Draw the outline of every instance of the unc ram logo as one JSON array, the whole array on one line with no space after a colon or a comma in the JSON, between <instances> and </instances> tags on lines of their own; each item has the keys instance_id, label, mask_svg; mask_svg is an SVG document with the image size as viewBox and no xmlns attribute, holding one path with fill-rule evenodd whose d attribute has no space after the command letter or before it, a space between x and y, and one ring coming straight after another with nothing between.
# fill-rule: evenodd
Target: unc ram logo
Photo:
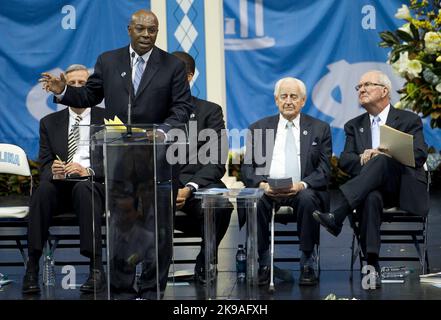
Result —
<instances>
[{"instance_id":1,"label":"unc ram logo","mask_svg":"<svg viewBox=\"0 0 441 320\"><path fill-rule=\"evenodd\" d=\"M52 93L42 90L42 85L38 82L29 92L26 98L26 105L29 112L34 118L38 121L45 116L56 111L59 111L67 107L60 104L56 104L56 110L52 109L48 104L48 100L52 100ZM59 76L63 70L59 68L56 68L49 71L48 72L54 75ZM104 107L104 100L97 106ZM93 74L93 68L90 68L88 73Z\"/></svg>"},{"instance_id":2,"label":"unc ram logo","mask_svg":"<svg viewBox=\"0 0 441 320\"><path fill-rule=\"evenodd\" d=\"M343 128L345 123L349 120L361 114L366 111L358 104L358 95L354 88L363 74L371 70L380 70L389 76L392 82L391 99L392 103L399 100L399 94L395 91L402 87L404 80L393 74L392 68L387 63L371 62L364 62L351 64L344 60L340 60L327 66L329 71L326 75L321 78L315 86L312 92L312 101L316 108L327 115L333 117L331 124L332 127Z\"/></svg>"}]
</instances>

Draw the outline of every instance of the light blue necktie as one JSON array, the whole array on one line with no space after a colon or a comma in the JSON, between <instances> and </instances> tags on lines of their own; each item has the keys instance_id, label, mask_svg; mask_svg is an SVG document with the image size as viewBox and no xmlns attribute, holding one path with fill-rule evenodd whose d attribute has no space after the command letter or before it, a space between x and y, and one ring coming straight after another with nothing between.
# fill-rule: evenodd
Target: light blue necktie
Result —
<instances>
[{"instance_id":1,"label":"light blue necktie","mask_svg":"<svg viewBox=\"0 0 441 320\"><path fill-rule=\"evenodd\" d=\"M144 61L142 57L140 56L139 56L136 63L135 74L134 78L133 83L134 94L136 95L139 85L140 84L143 72Z\"/></svg>"},{"instance_id":2,"label":"light blue necktie","mask_svg":"<svg viewBox=\"0 0 441 320\"><path fill-rule=\"evenodd\" d=\"M379 147L380 143L380 129L379 125L381 120L379 116L375 116L372 121L371 129L372 143L372 148L375 149Z\"/></svg>"},{"instance_id":3,"label":"light blue necktie","mask_svg":"<svg viewBox=\"0 0 441 320\"><path fill-rule=\"evenodd\" d=\"M298 153L293 130L293 122L288 122L286 126L286 130L287 130L286 134L285 149L285 169L286 177L292 177L293 183L299 182L300 180L299 164L298 159Z\"/></svg>"}]
</instances>

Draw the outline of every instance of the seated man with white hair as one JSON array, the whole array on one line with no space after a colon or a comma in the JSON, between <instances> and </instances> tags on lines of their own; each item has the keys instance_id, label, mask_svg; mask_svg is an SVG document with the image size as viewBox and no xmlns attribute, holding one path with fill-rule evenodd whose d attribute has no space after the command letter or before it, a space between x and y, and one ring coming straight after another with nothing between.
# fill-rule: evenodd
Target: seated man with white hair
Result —
<instances>
[{"instance_id":1,"label":"seated man with white hair","mask_svg":"<svg viewBox=\"0 0 441 320\"><path fill-rule=\"evenodd\" d=\"M329 194L327 189L331 171L330 160L332 149L330 126L326 123L300 112L306 101L306 88L303 82L296 78L288 77L279 80L275 86L274 97L279 113L275 115L261 119L250 126L242 172L243 181L247 187L259 187L264 189L265 193L257 204L257 226L259 265L259 285L268 284L270 279L269 227L273 207L288 206L292 207L297 217L297 227L299 235L301 256L300 261L300 274L299 285L316 285L319 280L314 270L314 246L319 242L319 225L312 217L313 211L318 209L325 210L329 207ZM277 188L269 184L270 178L289 178L283 187Z\"/></svg>"},{"instance_id":2,"label":"seated man with white hair","mask_svg":"<svg viewBox=\"0 0 441 320\"><path fill-rule=\"evenodd\" d=\"M346 217L356 208L360 218L360 237L362 250L367 259L367 263L375 268L375 280L376 288L381 287L381 278L379 262L381 217L384 206L398 206L402 209L423 216L427 215L429 207L429 201L427 191L427 180L423 167L427 157L427 146L424 140L422 121L418 115L407 111L395 109L390 103L391 82L383 72L373 70L364 74L355 88L358 93L360 104L367 112L345 123L346 143L340 158L340 167L354 178L342 185L340 189L343 195L341 204L331 213L314 212L313 216L321 224L334 236L338 236ZM406 166L384 153L380 145L380 128L383 124L412 135L415 161L415 167Z\"/></svg>"}]
</instances>

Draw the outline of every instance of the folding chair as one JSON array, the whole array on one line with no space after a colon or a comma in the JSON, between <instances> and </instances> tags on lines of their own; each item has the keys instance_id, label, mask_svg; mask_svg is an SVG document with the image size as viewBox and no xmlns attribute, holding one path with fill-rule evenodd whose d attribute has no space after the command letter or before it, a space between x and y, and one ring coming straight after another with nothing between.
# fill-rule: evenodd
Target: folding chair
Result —
<instances>
[{"instance_id":1,"label":"folding chair","mask_svg":"<svg viewBox=\"0 0 441 320\"><path fill-rule=\"evenodd\" d=\"M427 251L428 231L428 216L424 217L408 212L397 207L391 208L383 208L382 225L380 232L381 240L381 244L413 244L417 254L416 256L412 256L400 257L379 255L379 261L419 261L423 275L429 271L429 260ZM353 233L351 249L352 253L351 257L350 274L351 282L353 278L353 269L358 255L360 263L360 270L362 269L363 263L366 259L362 253L360 241L360 231L359 220L355 209L354 214L349 217L351 226L353 229ZM427 192L429 192L429 188L431 181L431 175L425 164L425 169L428 177ZM388 222L387 226L384 222Z\"/></svg>"},{"instance_id":2,"label":"folding chair","mask_svg":"<svg viewBox=\"0 0 441 320\"><path fill-rule=\"evenodd\" d=\"M0 242L8 242L15 241L15 245L1 243L0 249L13 249L18 248L23 260L22 262L0 262L0 266L16 266L24 264L26 267L27 258L24 249L23 241L27 240L26 234L18 234L14 232L9 233L11 228L16 231L27 227L27 216L29 212L29 198L32 193L33 183L31 172L27 156L23 149L18 146L11 144L0 144L0 173L23 176L30 178L31 183L29 196L7 197L1 200L0 205Z\"/></svg>"},{"instance_id":3,"label":"folding chair","mask_svg":"<svg viewBox=\"0 0 441 320\"><path fill-rule=\"evenodd\" d=\"M270 226L271 233L270 234L270 252L271 260L270 281L269 292L275 292L274 283L274 272L277 270L284 277L284 270L280 269L275 269L274 262L300 262L300 257L274 257L274 249L275 245L300 245L299 235L296 229L288 230L275 230L275 223L280 223L284 224L293 223L297 223L297 217L290 206L282 206L275 212L275 206L273 206L271 223ZM316 258L315 256L316 269L320 275L320 252L319 243L316 246ZM287 238L289 239L282 239Z\"/></svg>"}]
</instances>

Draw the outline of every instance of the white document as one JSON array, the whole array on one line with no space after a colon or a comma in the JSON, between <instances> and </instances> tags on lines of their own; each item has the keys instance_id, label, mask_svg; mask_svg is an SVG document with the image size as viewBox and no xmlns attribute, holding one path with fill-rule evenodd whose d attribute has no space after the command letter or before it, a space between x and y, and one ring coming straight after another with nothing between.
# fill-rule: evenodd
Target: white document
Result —
<instances>
[{"instance_id":1,"label":"white document","mask_svg":"<svg viewBox=\"0 0 441 320\"><path fill-rule=\"evenodd\" d=\"M386 149L385 152L401 163L406 166L415 167L415 160L413 148L413 136L398 130L386 125L380 125L380 147Z\"/></svg>"}]
</instances>

